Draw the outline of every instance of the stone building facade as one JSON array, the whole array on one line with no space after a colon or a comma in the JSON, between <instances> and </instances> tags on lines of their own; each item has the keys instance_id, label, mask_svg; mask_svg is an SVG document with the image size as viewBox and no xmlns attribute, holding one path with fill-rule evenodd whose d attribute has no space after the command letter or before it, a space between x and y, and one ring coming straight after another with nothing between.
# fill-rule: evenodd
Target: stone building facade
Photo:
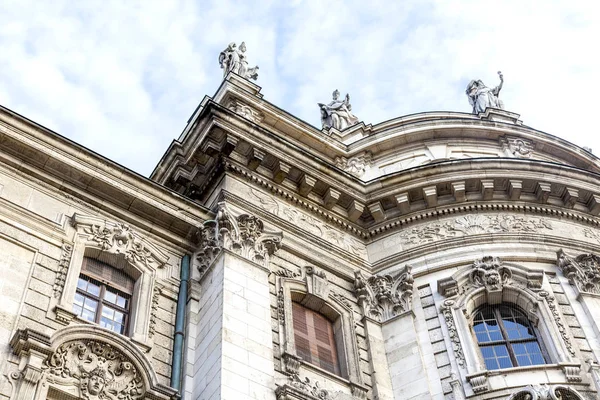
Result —
<instances>
[{"instance_id":1,"label":"stone building facade","mask_svg":"<svg viewBox=\"0 0 600 400\"><path fill-rule=\"evenodd\" d=\"M151 399L394 399L597 399L600 388L600 217L600 161L588 151L524 125L517 114L492 107L479 114L436 112L406 116L374 125L359 123L341 131L331 128L318 130L266 101L257 85L230 72L214 96L201 102L181 136L172 143L148 180L6 109L0 109L0 245L2 279L0 285L0 398L25 400L86 398Z\"/></svg>"}]
</instances>

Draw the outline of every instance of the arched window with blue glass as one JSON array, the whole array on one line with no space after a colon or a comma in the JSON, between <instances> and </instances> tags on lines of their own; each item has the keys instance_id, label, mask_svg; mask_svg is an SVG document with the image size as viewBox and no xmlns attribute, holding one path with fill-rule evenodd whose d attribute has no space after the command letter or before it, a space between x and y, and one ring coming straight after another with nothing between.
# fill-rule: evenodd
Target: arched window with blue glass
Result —
<instances>
[{"instance_id":1,"label":"arched window with blue glass","mask_svg":"<svg viewBox=\"0 0 600 400\"><path fill-rule=\"evenodd\" d=\"M549 358L545 354L543 346L538 339L535 328L524 313L515 306L506 304L498 305L485 305L476 310L473 321L473 330L483 359L488 370L493 370L516 367L545 364Z\"/></svg>"}]
</instances>

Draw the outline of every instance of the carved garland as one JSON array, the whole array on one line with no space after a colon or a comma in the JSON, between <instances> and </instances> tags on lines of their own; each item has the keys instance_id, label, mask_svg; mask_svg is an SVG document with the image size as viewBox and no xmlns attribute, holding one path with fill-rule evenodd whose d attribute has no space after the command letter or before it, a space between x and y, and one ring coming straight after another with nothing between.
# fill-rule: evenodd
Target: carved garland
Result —
<instances>
[{"instance_id":1,"label":"carved garland","mask_svg":"<svg viewBox=\"0 0 600 400\"><path fill-rule=\"evenodd\" d=\"M234 217L224 203L219 203L216 220L206 221L200 231L200 250L197 256L198 268L202 277L210 265L222 249L230 250L250 260L267 266L270 254L271 255L281 247L282 232L265 232L263 221L254 216L244 214Z\"/></svg>"},{"instance_id":2,"label":"carved garland","mask_svg":"<svg viewBox=\"0 0 600 400\"><path fill-rule=\"evenodd\" d=\"M463 352L462 347L458 333L452 313L452 306L456 303L452 300L445 300L441 307L441 310L443 314L447 327L452 346L457 363L462 367L466 366L465 365L465 357Z\"/></svg>"},{"instance_id":3,"label":"carved garland","mask_svg":"<svg viewBox=\"0 0 600 400\"><path fill-rule=\"evenodd\" d=\"M412 307L412 298L414 282L410 266L406 266L395 278L390 275L376 275L372 276L367 279L360 270L355 271L355 279L354 286L356 295L364 315L375 319L380 322L384 322L391 318L404 312L409 311Z\"/></svg>"},{"instance_id":4,"label":"carved garland","mask_svg":"<svg viewBox=\"0 0 600 400\"><path fill-rule=\"evenodd\" d=\"M73 250L73 246L64 242L61 249L61 257L58 263L58 269L54 285L53 286L54 297L59 298L63 290L66 279L68 268Z\"/></svg>"},{"instance_id":5,"label":"carved garland","mask_svg":"<svg viewBox=\"0 0 600 400\"><path fill-rule=\"evenodd\" d=\"M555 297L550 295L547 291L540 291L539 294L542 298L544 298L551 312L556 325L560 333L561 337L571 356L576 356L575 348L574 347L569 336L567 327L564 324L562 318L555 301Z\"/></svg>"}]
</instances>

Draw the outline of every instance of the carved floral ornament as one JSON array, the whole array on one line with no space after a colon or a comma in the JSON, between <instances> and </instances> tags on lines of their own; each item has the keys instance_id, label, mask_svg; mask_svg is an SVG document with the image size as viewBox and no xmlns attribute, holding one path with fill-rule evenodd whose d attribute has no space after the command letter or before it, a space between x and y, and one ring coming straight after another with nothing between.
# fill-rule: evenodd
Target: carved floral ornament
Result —
<instances>
[{"instance_id":1,"label":"carved floral ornament","mask_svg":"<svg viewBox=\"0 0 600 400\"><path fill-rule=\"evenodd\" d=\"M366 388L351 385L351 390L352 394L348 394L340 391L335 391L324 389L318 381L312 380L308 377L301 378L298 373L291 373L288 377L286 382L282 385L277 387L275 391L277 400L335 400L367 399L367 393Z\"/></svg>"},{"instance_id":2,"label":"carved floral ornament","mask_svg":"<svg viewBox=\"0 0 600 400\"><path fill-rule=\"evenodd\" d=\"M244 214L235 216L224 203L219 203L217 215L215 220L206 221L200 231L200 250L197 255L198 267L202 276L222 249L230 250L254 262L267 266L269 257L281 247L282 232L274 232L265 230L263 222L255 216Z\"/></svg>"},{"instance_id":3,"label":"carved floral ornament","mask_svg":"<svg viewBox=\"0 0 600 400\"><path fill-rule=\"evenodd\" d=\"M395 316L411 310L414 279L411 273L411 267L407 266L394 276L388 275L376 275L366 278L362 271L359 270L355 272L355 280L354 285L356 296L365 316L372 318L380 322L384 322Z\"/></svg>"},{"instance_id":4,"label":"carved floral ornament","mask_svg":"<svg viewBox=\"0 0 600 400\"><path fill-rule=\"evenodd\" d=\"M21 370L12 373L10 377L14 380L16 392L13 397L34 399L33 394L44 395L39 389L39 383L46 390L51 387L75 397L91 400L135 400L147 398L167 400L175 397L175 390L157 383L155 375L148 361L130 345L96 328L84 327L70 327L56 333L53 339L31 330L18 330L10 343L14 353L21 358Z\"/></svg>"},{"instance_id":5,"label":"carved floral ornament","mask_svg":"<svg viewBox=\"0 0 600 400\"><path fill-rule=\"evenodd\" d=\"M87 245L95 247L106 252L118 255L123 255L125 259L130 263L137 266L154 269L160 268L164 266L168 260L168 256L133 230L129 225L105 221L94 217L88 217L75 214L73 218L73 224L86 239Z\"/></svg>"},{"instance_id":6,"label":"carved floral ornament","mask_svg":"<svg viewBox=\"0 0 600 400\"><path fill-rule=\"evenodd\" d=\"M580 292L585 293L600 294L600 257L594 254L581 254L575 257L568 256L562 249L557 252L558 265L564 274L568 279L570 284L576 286Z\"/></svg>"},{"instance_id":7,"label":"carved floral ornament","mask_svg":"<svg viewBox=\"0 0 600 400\"><path fill-rule=\"evenodd\" d=\"M349 158L342 157L340 156L335 158L335 166L357 177L361 177L365 173L366 169L372 165L372 152L366 151L362 153Z\"/></svg>"}]
</instances>

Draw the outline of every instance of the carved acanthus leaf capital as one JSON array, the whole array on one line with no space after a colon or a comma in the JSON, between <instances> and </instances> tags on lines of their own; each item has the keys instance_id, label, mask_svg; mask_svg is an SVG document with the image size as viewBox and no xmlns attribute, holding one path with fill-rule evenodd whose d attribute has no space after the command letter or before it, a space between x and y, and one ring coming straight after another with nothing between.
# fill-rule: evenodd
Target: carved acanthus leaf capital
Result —
<instances>
[{"instance_id":1,"label":"carved acanthus leaf capital","mask_svg":"<svg viewBox=\"0 0 600 400\"><path fill-rule=\"evenodd\" d=\"M373 318L378 321L383 322L394 316L410 310L412 307L412 299L414 280L411 271L411 266L407 266L394 277L390 275L376 275L366 278L362 271L358 270L355 273L355 279L354 286L356 296L365 316Z\"/></svg>"},{"instance_id":2,"label":"carved acanthus leaf capital","mask_svg":"<svg viewBox=\"0 0 600 400\"><path fill-rule=\"evenodd\" d=\"M575 258L568 256L562 249L557 252L558 265L564 274L568 279L570 284L576 286L580 292L589 293L600 294L600 257L594 254L581 254Z\"/></svg>"},{"instance_id":3,"label":"carved acanthus leaf capital","mask_svg":"<svg viewBox=\"0 0 600 400\"><path fill-rule=\"evenodd\" d=\"M282 232L265 231L263 222L255 216L244 214L234 216L224 203L219 203L216 219L205 222L200 230L200 243L197 258L201 275L203 275L212 262L222 249L230 250L254 262L267 266L269 257L280 248L283 235Z\"/></svg>"}]
</instances>

